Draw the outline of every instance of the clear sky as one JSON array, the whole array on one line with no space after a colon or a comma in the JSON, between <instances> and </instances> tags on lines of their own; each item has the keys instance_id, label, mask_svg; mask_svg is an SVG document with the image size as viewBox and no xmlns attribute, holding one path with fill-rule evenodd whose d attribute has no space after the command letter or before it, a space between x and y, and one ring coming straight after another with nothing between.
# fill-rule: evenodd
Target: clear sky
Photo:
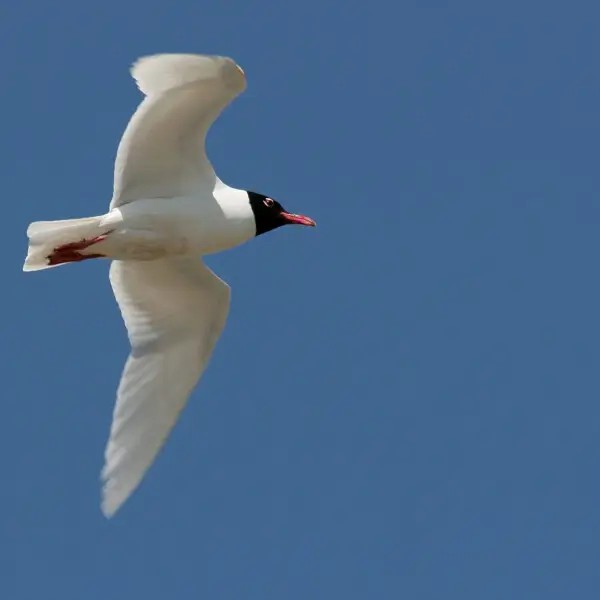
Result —
<instances>
[{"instance_id":1,"label":"clear sky","mask_svg":"<svg viewBox=\"0 0 600 600\"><path fill-rule=\"evenodd\" d=\"M523 0L435 2L276 0L198 2L14 0L1 8L3 257L3 397L0 420L0 597L7 600L192 599L239 600L418 600L597 599L600 588L600 396L599 9L597 2ZM318 229L285 228L207 261L232 287L232 314L209 367L163 452L136 493L111 522L99 512L99 477L117 384L129 345L107 280L108 263L96 260L30 275L21 273L29 221L94 215L106 212L111 193L113 160L120 135L140 99L127 67L139 56L158 52L198 52L231 55L245 68L249 86L214 126L207 145L218 174L229 184L270 194L287 208L316 218Z\"/></svg>"}]
</instances>

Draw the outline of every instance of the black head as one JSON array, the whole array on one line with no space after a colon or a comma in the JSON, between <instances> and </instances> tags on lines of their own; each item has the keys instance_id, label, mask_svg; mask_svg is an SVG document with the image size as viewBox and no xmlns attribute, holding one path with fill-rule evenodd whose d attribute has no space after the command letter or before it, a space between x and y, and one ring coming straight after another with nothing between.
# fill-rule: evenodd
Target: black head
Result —
<instances>
[{"instance_id":1,"label":"black head","mask_svg":"<svg viewBox=\"0 0 600 600\"><path fill-rule=\"evenodd\" d=\"M284 225L293 224L298 224L308 226L315 226L316 224L313 220L305 216L289 213L276 201L271 198L265 196L248 190L249 201L254 214L256 226L256 236L260 235Z\"/></svg>"}]
</instances>

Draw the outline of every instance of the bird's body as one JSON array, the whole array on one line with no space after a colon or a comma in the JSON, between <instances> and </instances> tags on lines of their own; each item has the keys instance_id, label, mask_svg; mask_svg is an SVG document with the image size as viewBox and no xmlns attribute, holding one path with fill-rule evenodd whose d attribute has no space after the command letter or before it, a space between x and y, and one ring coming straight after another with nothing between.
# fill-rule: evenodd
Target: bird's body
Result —
<instances>
[{"instance_id":1,"label":"bird's body","mask_svg":"<svg viewBox=\"0 0 600 600\"><path fill-rule=\"evenodd\" d=\"M83 255L99 253L104 257L115 260L152 260L171 257L204 256L232 248L249 240L255 236L256 230L253 214L245 191L223 186L216 190L212 196L171 198L167 201L159 198L141 199L114 209L104 215L96 217L96 221L85 225L80 237L87 239L106 235L104 239L81 251Z\"/></svg>"},{"instance_id":2,"label":"bird's body","mask_svg":"<svg viewBox=\"0 0 600 600\"><path fill-rule=\"evenodd\" d=\"M204 265L200 257L232 248L287 223L315 225L309 218L285 212L279 204L266 196L227 186L217 177L205 154L205 137L212 122L235 96L245 89L245 75L239 66L229 58L197 55L158 55L140 59L131 71L145 97L127 126L117 153L113 196L108 213L94 217L32 223L27 230L30 246L23 270L37 270L95 258L111 258L110 280L133 346L119 386L104 468L103 511L111 516L136 488L164 442L203 371L224 326L229 308L230 288Z\"/></svg>"}]
</instances>

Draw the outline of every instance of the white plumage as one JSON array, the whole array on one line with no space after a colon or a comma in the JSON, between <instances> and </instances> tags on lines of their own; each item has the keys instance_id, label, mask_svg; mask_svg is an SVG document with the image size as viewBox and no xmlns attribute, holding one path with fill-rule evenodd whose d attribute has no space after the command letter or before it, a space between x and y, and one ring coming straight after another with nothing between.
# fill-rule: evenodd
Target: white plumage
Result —
<instances>
[{"instance_id":1,"label":"white plumage","mask_svg":"<svg viewBox=\"0 0 600 600\"><path fill-rule=\"evenodd\" d=\"M132 350L125 367L119 388L102 476L105 482L102 508L106 515L112 515L136 487L164 442L203 371L225 324L229 308L230 288L197 259L151 261L140 264L117 260L111 264L110 280L127 328Z\"/></svg>"},{"instance_id":2,"label":"white plumage","mask_svg":"<svg viewBox=\"0 0 600 600\"><path fill-rule=\"evenodd\" d=\"M207 131L224 107L246 87L242 70L228 57L165 54L142 58L133 65L131 73L145 97L125 129L116 157L113 196L108 214L90 218L32 223L28 229L30 247L24 270L35 270L56 266L47 263L47 255L57 246L111 232L107 238L80 253L95 252L114 259L110 271L110 281L125 322L132 348L120 382L102 477L104 481L102 509L110 517L131 494L158 453L207 364L227 319L231 288L206 267L199 256L231 247L250 239L255 233L255 223L246 192L225 186L217 178L204 150Z\"/></svg>"},{"instance_id":3,"label":"white plumage","mask_svg":"<svg viewBox=\"0 0 600 600\"><path fill-rule=\"evenodd\" d=\"M246 88L245 77L240 67L228 57L165 54L142 58L132 66L132 74L145 96L129 123L120 142L115 163L114 188L109 213L93 217L32 223L28 228L29 248L23 270L38 270L92 258L111 258L110 281L127 329L132 350L121 377L102 476L104 482L102 508L107 517L113 515L137 487L173 427L190 394L206 366L224 326L229 309L230 287L205 266L200 256L234 247L258 235L287 223L315 225L310 218L285 212L276 201L256 193L229 187L218 179L206 155L205 144L206 132L225 106Z\"/></svg>"},{"instance_id":4,"label":"white plumage","mask_svg":"<svg viewBox=\"0 0 600 600\"><path fill-rule=\"evenodd\" d=\"M216 177L205 152L205 139L208 129L226 105L245 89L246 81L242 70L230 58L187 55L156 55L138 60L131 70L141 91L147 95L131 119L120 142L116 158L114 190L111 208L142 198L175 197L195 193L199 187L211 193L216 183Z\"/></svg>"}]
</instances>

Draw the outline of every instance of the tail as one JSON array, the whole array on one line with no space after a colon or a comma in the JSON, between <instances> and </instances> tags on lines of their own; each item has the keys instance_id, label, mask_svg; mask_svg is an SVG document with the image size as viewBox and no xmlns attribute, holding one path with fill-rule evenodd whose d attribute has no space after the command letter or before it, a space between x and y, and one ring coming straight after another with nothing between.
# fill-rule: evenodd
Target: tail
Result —
<instances>
[{"instance_id":1,"label":"tail","mask_svg":"<svg viewBox=\"0 0 600 600\"><path fill-rule=\"evenodd\" d=\"M53 221L43 221L31 223L26 231L29 241L28 253L22 271L33 271L45 269L67 263L102 256L97 254L81 254L81 251L93 244L103 240L102 232L99 228L103 216L95 217Z\"/></svg>"}]
</instances>

